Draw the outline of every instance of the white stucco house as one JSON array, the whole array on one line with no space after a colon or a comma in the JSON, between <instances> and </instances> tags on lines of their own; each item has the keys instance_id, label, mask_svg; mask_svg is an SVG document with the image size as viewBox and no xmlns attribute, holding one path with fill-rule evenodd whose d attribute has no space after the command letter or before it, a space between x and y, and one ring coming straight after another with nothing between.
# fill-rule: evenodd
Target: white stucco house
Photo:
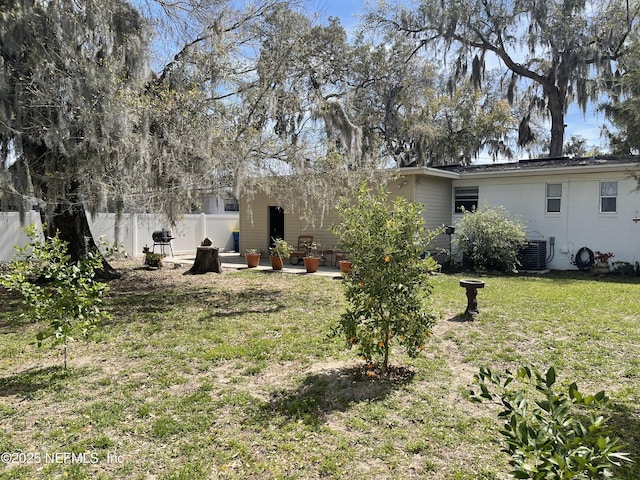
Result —
<instances>
[{"instance_id":1,"label":"white stucco house","mask_svg":"<svg viewBox=\"0 0 640 480\"><path fill-rule=\"evenodd\" d=\"M637 181L631 176L631 172L640 173L640 163L637 157L600 156L588 158L566 158L523 160L511 163L430 168L406 168L399 171L400 177L392 181L387 188L392 196L400 196L425 204L424 216L428 228L455 224L462 216L460 206L501 205L526 223L529 242L526 268L534 270L549 269L562 270L575 269L575 255L583 246L593 251L614 252L613 261L621 261L633 264L640 261L640 194ZM256 248L266 252L272 236L280 236L294 245L299 235L311 235L327 249L337 244L337 240L327 229L332 223L331 213L321 229L313 229L302 220L300 212L281 210L274 200L265 195L257 194L252 201L250 216L246 199L240 198L240 250ZM449 235L441 235L434 243L433 248L449 246Z\"/></svg>"},{"instance_id":2,"label":"white stucco house","mask_svg":"<svg viewBox=\"0 0 640 480\"><path fill-rule=\"evenodd\" d=\"M637 181L629 174L640 167L636 159L611 157L582 159L531 160L510 164L447 169L459 175L452 183L452 194L454 201L452 216L453 223L460 216L455 207L475 196L480 204L502 205L525 220L529 239L546 242L547 268L561 270L574 268L575 254L584 246L593 251L610 252L616 254L612 261L625 261L633 264L640 259L640 194L637 190Z\"/></svg>"}]
</instances>

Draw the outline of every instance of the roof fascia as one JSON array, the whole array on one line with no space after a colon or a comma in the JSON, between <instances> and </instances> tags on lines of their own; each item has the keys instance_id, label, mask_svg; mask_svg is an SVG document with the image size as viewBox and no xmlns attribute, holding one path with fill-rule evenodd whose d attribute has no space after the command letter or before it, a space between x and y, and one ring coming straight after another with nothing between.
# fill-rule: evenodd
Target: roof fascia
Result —
<instances>
[{"instance_id":1,"label":"roof fascia","mask_svg":"<svg viewBox=\"0 0 640 480\"><path fill-rule=\"evenodd\" d=\"M626 172L633 170L638 169L638 163L624 163L626 164L604 165L584 165L564 167L529 168L498 171L468 172L461 172L459 178L486 178L519 177L537 175L560 175L570 173L578 173L582 174L604 172L619 171Z\"/></svg>"},{"instance_id":2,"label":"roof fascia","mask_svg":"<svg viewBox=\"0 0 640 480\"><path fill-rule=\"evenodd\" d=\"M441 170L436 168L428 167L404 167L395 169L394 172L399 175L425 175L435 177L445 178L450 179L456 179L460 178L462 174L457 172L453 172Z\"/></svg>"}]
</instances>

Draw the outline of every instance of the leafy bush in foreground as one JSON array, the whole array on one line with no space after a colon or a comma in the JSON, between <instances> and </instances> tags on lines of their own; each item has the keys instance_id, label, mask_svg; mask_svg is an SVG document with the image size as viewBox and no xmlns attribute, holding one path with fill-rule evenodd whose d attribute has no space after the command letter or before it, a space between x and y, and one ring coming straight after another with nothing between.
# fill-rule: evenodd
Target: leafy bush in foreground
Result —
<instances>
[{"instance_id":1,"label":"leafy bush in foreground","mask_svg":"<svg viewBox=\"0 0 640 480\"><path fill-rule=\"evenodd\" d=\"M595 408L604 406L607 400L604 391L591 395L582 395L574 382L568 388L568 394L555 391L556 375L554 368L550 367L544 376L535 369L522 366L515 375L507 370L505 376L498 375L487 368L481 368L476 377L476 383L480 389L479 393L472 392L471 400L480 402L484 400L494 401L505 409L498 415L506 420L502 431L506 444L504 451L511 456L510 464L515 468L511 473L515 478L540 480L547 479L568 479L607 478L613 476L612 467L624 461L630 461L628 454L620 452L621 447L617 439L611 439L606 418L593 412ZM521 389L514 389L512 385L519 385Z\"/></svg>"}]
</instances>

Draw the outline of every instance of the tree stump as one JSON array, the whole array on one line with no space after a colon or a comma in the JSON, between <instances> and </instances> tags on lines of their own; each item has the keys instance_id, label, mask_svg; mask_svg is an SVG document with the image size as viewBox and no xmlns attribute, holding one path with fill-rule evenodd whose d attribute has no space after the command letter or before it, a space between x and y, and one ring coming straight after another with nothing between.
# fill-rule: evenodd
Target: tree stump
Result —
<instances>
[{"instance_id":1,"label":"tree stump","mask_svg":"<svg viewBox=\"0 0 640 480\"><path fill-rule=\"evenodd\" d=\"M211 246L198 246L196 256L193 266L184 274L203 274L209 272L222 273L222 269L219 254L219 248Z\"/></svg>"}]
</instances>

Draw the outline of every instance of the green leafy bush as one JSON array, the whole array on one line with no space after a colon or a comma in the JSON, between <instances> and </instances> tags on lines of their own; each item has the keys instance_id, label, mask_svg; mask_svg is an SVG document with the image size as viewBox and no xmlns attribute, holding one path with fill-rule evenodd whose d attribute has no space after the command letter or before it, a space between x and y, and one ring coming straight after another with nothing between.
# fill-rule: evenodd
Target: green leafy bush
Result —
<instances>
[{"instance_id":1,"label":"green leafy bush","mask_svg":"<svg viewBox=\"0 0 640 480\"><path fill-rule=\"evenodd\" d=\"M277 256L283 259L289 259L293 251L293 247L287 242L281 238L272 238L273 244L269 249L269 253L273 256Z\"/></svg>"},{"instance_id":2,"label":"green leafy bush","mask_svg":"<svg viewBox=\"0 0 640 480\"><path fill-rule=\"evenodd\" d=\"M628 262L622 261L617 261L612 263L613 271L615 273L624 276L632 276L637 275L640 271L638 268L638 264L634 265Z\"/></svg>"},{"instance_id":3,"label":"green leafy bush","mask_svg":"<svg viewBox=\"0 0 640 480\"><path fill-rule=\"evenodd\" d=\"M102 266L102 258L98 256L90 256L76 263L71 263L66 244L56 236L40 240L35 226L31 225L24 230L31 239L30 245L17 248L17 257L11 261L9 269L0 274L0 285L21 295L24 307L20 315L34 322L46 324L45 328L39 331L36 336L38 347L51 338L53 346L62 345L65 369L67 365L67 344L78 336L87 338L97 326L100 320L109 316L102 309L103 297L109 289L107 285L95 280L95 274Z\"/></svg>"},{"instance_id":4,"label":"green leafy bush","mask_svg":"<svg viewBox=\"0 0 640 480\"><path fill-rule=\"evenodd\" d=\"M345 198L341 200L338 210L340 222L331 229L340 238L340 248L347 252L352 262L352 270L344 279L345 292L349 305L346 312L342 315L335 333L344 335L349 347L354 347L363 360L380 362L383 374L387 372L390 348L394 344L404 347L410 356L417 355L423 348L435 319L426 309L425 300L430 293L429 272L433 267L433 258L427 261L420 259L433 234L427 233L421 213L422 207L399 197L391 204L382 188L374 196L364 184L357 190L355 205Z\"/></svg>"},{"instance_id":5,"label":"green leafy bush","mask_svg":"<svg viewBox=\"0 0 640 480\"><path fill-rule=\"evenodd\" d=\"M607 478L613 475L612 468L624 461L630 461L628 454L622 452L618 440L611 438L606 418L597 411L607 403L604 391L591 395L585 395L579 392L576 382L568 386L567 393L561 393L554 389L557 374L551 366L543 376L536 368L521 367L514 376L508 369L504 377L482 367L475 381L480 390L471 392L471 400L480 402L486 400L496 402L504 409L498 416L506 420L502 432L506 442L503 450L511 456L510 464L515 468L510 474L519 479L568 479Z\"/></svg>"},{"instance_id":6,"label":"green leafy bush","mask_svg":"<svg viewBox=\"0 0 640 480\"><path fill-rule=\"evenodd\" d=\"M518 252L525 242L526 238L526 226L521 220L512 216L504 207L483 205L475 211L463 210L463 218L457 223L452 242L463 255L465 266L477 270L492 270L504 272L515 271L518 264Z\"/></svg>"}]
</instances>

